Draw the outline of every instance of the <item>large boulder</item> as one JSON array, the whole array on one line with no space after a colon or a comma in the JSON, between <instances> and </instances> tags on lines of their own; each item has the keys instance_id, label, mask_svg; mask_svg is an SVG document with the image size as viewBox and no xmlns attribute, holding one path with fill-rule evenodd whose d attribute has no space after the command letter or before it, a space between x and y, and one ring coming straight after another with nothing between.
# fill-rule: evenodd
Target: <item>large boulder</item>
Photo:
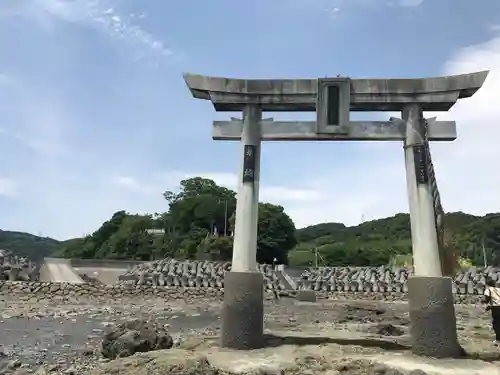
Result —
<instances>
[{"instance_id":1,"label":"large boulder","mask_svg":"<svg viewBox=\"0 0 500 375\"><path fill-rule=\"evenodd\" d=\"M102 347L101 351L103 356L107 358L113 359L121 357L126 357L138 352L147 352L157 350L173 348L173 339L163 326L153 321L137 319L120 324L105 335L102 343Z\"/></svg>"}]
</instances>

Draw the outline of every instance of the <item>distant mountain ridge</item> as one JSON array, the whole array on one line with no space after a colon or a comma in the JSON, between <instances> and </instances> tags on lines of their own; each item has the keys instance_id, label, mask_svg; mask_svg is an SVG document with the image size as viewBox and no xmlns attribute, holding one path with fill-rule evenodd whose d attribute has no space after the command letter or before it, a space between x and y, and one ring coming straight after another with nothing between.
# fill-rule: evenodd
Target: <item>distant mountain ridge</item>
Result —
<instances>
[{"instance_id":1,"label":"distant mountain ridge","mask_svg":"<svg viewBox=\"0 0 500 375\"><path fill-rule=\"evenodd\" d=\"M367 221L357 226L346 226L340 223L323 223L296 230L297 246L289 254L290 264L303 266L313 264L318 260L318 264L342 266L346 265L359 266L370 266L387 264L390 260L397 256L411 254L412 248L409 215L401 213L391 217ZM492 213L481 216L476 216L460 212L446 213L444 224L447 234L461 257L468 260L475 265L483 265L483 245L487 256L488 265L500 266L500 213Z\"/></svg>"},{"instance_id":2,"label":"distant mountain ridge","mask_svg":"<svg viewBox=\"0 0 500 375\"><path fill-rule=\"evenodd\" d=\"M34 261L40 260L50 255L55 252L62 242L48 237L41 237L29 233L13 231L8 231L0 230L0 249L10 250L17 255L21 256L25 256Z\"/></svg>"},{"instance_id":3,"label":"distant mountain ridge","mask_svg":"<svg viewBox=\"0 0 500 375\"><path fill-rule=\"evenodd\" d=\"M386 264L394 255L411 254L411 242L409 214L398 214L392 217L368 221L356 226L347 226L341 223L322 223L295 230L298 245L288 253L291 265L307 266L315 264L316 254L322 265L340 265L365 266ZM460 212L446 213L445 222L446 229L450 232L455 246L462 257L471 260L472 264L483 265L483 245L486 252L489 265L500 266L500 213L493 213L482 216L475 216ZM0 249L9 250L20 256L26 256L35 261L48 256L60 255L60 249L73 243L77 243L83 240L77 238L64 241L60 241L47 237L42 237L22 232L0 230Z\"/></svg>"}]
</instances>

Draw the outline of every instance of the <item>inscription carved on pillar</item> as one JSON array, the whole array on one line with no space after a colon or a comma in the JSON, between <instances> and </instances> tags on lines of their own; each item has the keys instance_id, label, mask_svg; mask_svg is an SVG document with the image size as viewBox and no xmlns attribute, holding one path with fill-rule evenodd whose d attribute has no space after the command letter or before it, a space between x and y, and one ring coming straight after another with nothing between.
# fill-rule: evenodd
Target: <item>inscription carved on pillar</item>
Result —
<instances>
[{"instance_id":1,"label":"inscription carved on pillar","mask_svg":"<svg viewBox=\"0 0 500 375\"><path fill-rule=\"evenodd\" d=\"M255 180L256 154L256 149L255 145L244 145L244 157L243 166L242 183L253 183Z\"/></svg>"},{"instance_id":2,"label":"inscription carved on pillar","mask_svg":"<svg viewBox=\"0 0 500 375\"><path fill-rule=\"evenodd\" d=\"M429 181L428 164L427 155L427 151L425 145L421 144L416 145L412 146L414 155L415 168L415 172L416 180L417 184L427 184Z\"/></svg>"}]
</instances>

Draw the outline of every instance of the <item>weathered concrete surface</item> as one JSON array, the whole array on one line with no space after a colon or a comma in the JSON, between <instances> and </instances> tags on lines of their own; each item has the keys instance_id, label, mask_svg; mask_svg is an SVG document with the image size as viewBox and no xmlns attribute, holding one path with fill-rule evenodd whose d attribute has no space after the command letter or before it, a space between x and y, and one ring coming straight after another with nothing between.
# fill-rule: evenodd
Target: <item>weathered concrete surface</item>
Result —
<instances>
[{"instance_id":1,"label":"weathered concrete surface","mask_svg":"<svg viewBox=\"0 0 500 375\"><path fill-rule=\"evenodd\" d=\"M225 347L237 349L252 349L261 348L264 344L263 340L264 310L264 287L262 274L258 272L235 272L231 271L226 273L225 277L224 300L222 307L221 316L222 325L221 332L221 344Z\"/></svg>"},{"instance_id":2,"label":"weathered concrete surface","mask_svg":"<svg viewBox=\"0 0 500 375\"><path fill-rule=\"evenodd\" d=\"M475 73L451 76L427 78L393 79L351 79L351 111L400 111L406 103L417 103L422 105L424 111L447 111L454 105L459 98L466 98L472 96L482 85L488 74L488 70ZM246 104L258 104L263 111L312 111L316 111L316 98L318 86L318 79L237 79L222 77L214 77L185 73L184 78L194 98L211 100L217 111L241 111Z\"/></svg>"},{"instance_id":3,"label":"weathered concrete surface","mask_svg":"<svg viewBox=\"0 0 500 375\"><path fill-rule=\"evenodd\" d=\"M79 275L75 272L68 259L54 258L45 258L42 267L41 265L40 276L41 281L52 282L56 282L71 283L80 284L84 282Z\"/></svg>"},{"instance_id":4,"label":"weathered concrete surface","mask_svg":"<svg viewBox=\"0 0 500 375\"><path fill-rule=\"evenodd\" d=\"M119 276L123 275L127 270L127 268L122 268L100 267L74 267L75 272L79 275L83 275L84 274L88 276L96 279L102 283L108 285L113 285L119 281Z\"/></svg>"},{"instance_id":5,"label":"weathered concrete surface","mask_svg":"<svg viewBox=\"0 0 500 375\"><path fill-rule=\"evenodd\" d=\"M113 268L126 269L130 268L139 264L147 263L143 261L125 260L98 259L81 259L73 258L69 260L73 267L84 268Z\"/></svg>"},{"instance_id":6,"label":"weathered concrete surface","mask_svg":"<svg viewBox=\"0 0 500 375\"><path fill-rule=\"evenodd\" d=\"M94 259L70 259L71 265L79 275L85 274L88 276L96 279L102 283L107 285L111 285L117 282L119 277L127 272L127 270L135 266L145 262L139 261L120 260Z\"/></svg>"},{"instance_id":7,"label":"weathered concrete surface","mask_svg":"<svg viewBox=\"0 0 500 375\"><path fill-rule=\"evenodd\" d=\"M405 130L401 125L396 122L386 121L351 121L349 125L348 133L344 134L339 133L327 134L316 133L316 122L312 121L275 121L265 120L261 122L261 136L263 141L351 141L400 141L404 139L405 135ZM213 121L212 138L215 140L221 140L240 141L243 131L243 124L241 120L234 120L230 121ZM456 123L453 121L435 121L429 129L429 140L434 141L454 141L457 137Z\"/></svg>"},{"instance_id":8,"label":"weathered concrete surface","mask_svg":"<svg viewBox=\"0 0 500 375\"><path fill-rule=\"evenodd\" d=\"M40 270L40 281L47 282L80 282L82 273L88 276L94 277L101 282L108 285L118 282L118 277L126 272L129 268L144 262L138 261L130 261L87 259L74 259L52 258L45 258Z\"/></svg>"},{"instance_id":9,"label":"weathered concrete surface","mask_svg":"<svg viewBox=\"0 0 500 375\"><path fill-rule=\"evenodd\" d=\"M456 327L455 311L453 303L453 297L451 289L451 279L442 277L420 277L414 276L409 279L409 309L410 311L413 352L422 355L438 357L461 357L462 349L458 342Z\"/></svg>"}]
</instances>

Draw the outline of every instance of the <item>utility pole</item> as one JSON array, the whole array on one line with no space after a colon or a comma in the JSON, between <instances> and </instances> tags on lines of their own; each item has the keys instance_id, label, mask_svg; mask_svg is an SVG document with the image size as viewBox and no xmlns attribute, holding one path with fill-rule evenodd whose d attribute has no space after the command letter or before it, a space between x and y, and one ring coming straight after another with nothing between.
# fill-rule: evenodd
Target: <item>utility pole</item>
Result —
<instances>
[{"instance_id":1,"label":"utility pole","mask_svg":"<svg viewBox=\"0 0 500 375\"><path fill-rule=\"evenodd\" d=\"M315 268L317 268L319 267L319 263L318 258L324 265L324 260L320 253L319 252L317 248L314 248L315 260Z\"/></svg>"},{"instance_id":2,"label":"utility pole","mask_svg":"<svg viewBox=\"0 0 500 375\"><path fill-rule=\"evenodd\" d=\"M218 203L220 204L224 202L224 237L226 237L228 233L228 200L226 199L218 199Z\"/></svg>"},{"instance_id":3,"label":"utility pole","mask_svg":"<svg viewBox=\"0 0 500 375\"><path fill-rule=\"evenodd\" d=\"M224 223L224 237L228 236L227 235L227 212L228 208L227 199L225 201L225 206Z\"/></svg>"},{"instance_id":4,"label":"utility pole","mask_svg":"<svg viewBox=\"0 0 500 375\"><path fill-rule=\"evenodd\" d=\"M486 269L487 265L487 260L486 251L484 243L484 237L483 235L481 243L483 255L484 266Z\"/></svg>"}]
</instances>

